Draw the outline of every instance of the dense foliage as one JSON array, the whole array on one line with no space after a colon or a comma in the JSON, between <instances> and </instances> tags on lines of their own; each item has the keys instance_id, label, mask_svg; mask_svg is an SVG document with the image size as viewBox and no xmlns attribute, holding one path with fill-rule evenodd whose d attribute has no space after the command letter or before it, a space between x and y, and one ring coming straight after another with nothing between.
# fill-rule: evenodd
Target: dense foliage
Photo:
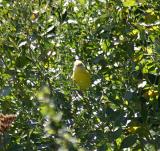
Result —
<instances>
[{"instance_id":1,"label":"dense foliage","mask_svg":"<svg viewBox=\"0 0 160 151\"><path fill-rule=\"evenodd\" d=\"M0 111L4 114L16 114L17 118L12 127L0 136L0 150L47 150L97 150L101 151L110 150L122 150L127 147L133 150L158 150L160 147L160 86L160 17L160 5L158 1L154 0L64 0L13 0L9 1L5 0L0 0L0 107ZM78 88L71 79L72 70L75 59L80 59L88 69L92 76L92 86L86 91L80 92Z\"/></svg>"}]
</instances>

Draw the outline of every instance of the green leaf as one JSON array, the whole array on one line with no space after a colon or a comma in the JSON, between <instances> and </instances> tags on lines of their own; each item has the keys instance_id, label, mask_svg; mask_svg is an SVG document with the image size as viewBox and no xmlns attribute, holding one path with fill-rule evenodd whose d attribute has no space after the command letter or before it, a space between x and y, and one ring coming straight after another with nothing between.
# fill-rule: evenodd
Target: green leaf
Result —
<instances>
[{"instance_id":1,"label":"green leaf","mask_svg":"<svg viewBox=\"0 0 160 151\"><path fill-rule=\"evenodd\" d=\"M23 68L25 66L29 63L30 59L23 55L24 56L21 56L17 58L15 63L16 65L16 67L21 68Z\"/></svg>"},{"instance_id":2,"label":"green leaf","mask_svg":"<svg viewBox=\"0 0 160 151\"><path fill-rule=\"evenodd\" d=\"M121 148L120 146L121 149L126 148L132 147L136 142L137 140L137 136L135 135L131 135L123 139L122 143L121 144Z\"/></svg>"},{"instance_id":3,"label":"green leaf","mask_svg":"<svg viewBox=\"0 0 160 151\"><path fill-rule=\"evenodd\" d=\"M78 0L81 5L84 5L86 2L86 0Z\"/></svg>"},{"instance_id":4,"label":"green leaf","mask_svg":"<svg viewBox=\"0 0 160 151\"><path fill-rule=\"evenodd\" d=\"M120 137L122 133L122 129L121 128L113 132L108 132L108 137L110 141L113 141Z\"/></svg>"},{"instance_id":5,"label":"green leaf","mask_svg":"<svg viewBox=\"0 0 160 151\"><path fill-rule=\"evenodd\" d=\"M123 4L125 7L129 7L137 5L136 0L122 0Z\"/></svg>"}]
</instances>

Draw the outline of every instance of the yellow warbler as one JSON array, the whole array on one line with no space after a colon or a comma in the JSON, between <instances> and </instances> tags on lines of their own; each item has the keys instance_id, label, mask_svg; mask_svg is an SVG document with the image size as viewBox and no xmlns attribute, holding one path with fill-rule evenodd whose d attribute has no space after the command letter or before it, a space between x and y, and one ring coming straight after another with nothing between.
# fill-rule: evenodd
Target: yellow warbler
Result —
<instances>
[{"instance_id":1,"label":"yellow warbler","mask_svg":"<svg viewBox=\"0 0 160 151\"><path fill-rule=\"evenodd\" d=\"M91 83L91 76L89 72L87 70L84 65L80 60L76 60L74 63L73 72L72 77L71 77L73 81L75 81L80 88L82 90L86 90L88 87L89 89L89 87Z\"/></svg>"}]
</instances>

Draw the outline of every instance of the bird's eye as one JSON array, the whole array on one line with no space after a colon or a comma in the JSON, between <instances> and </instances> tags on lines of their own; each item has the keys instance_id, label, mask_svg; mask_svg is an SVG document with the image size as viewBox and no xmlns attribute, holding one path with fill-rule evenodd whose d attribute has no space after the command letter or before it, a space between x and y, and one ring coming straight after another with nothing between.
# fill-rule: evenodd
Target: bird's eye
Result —
<instances>
[{"instance_id":1,"label":"bird's eye","mask_svg":"<svg viewBox=\"0 0 160 151\"><path fill-rule=\"evenodd\" d=\"M83 64L79 64L76 66L80 67L83 67Z\"/></svg>"}]
</instances>

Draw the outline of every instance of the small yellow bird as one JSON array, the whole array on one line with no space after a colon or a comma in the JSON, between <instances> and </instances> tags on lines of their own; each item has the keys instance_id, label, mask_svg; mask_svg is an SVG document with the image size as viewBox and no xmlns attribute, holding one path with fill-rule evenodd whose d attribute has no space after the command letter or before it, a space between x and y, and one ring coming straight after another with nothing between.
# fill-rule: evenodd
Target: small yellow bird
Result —
<instances>
[{"instance_id":1,"label":"small yellow bird","mask_svg":"<svg viewBox=\"0 0 160 151\"><path fill-rule=\"evenodd\" d=\"M91 84L91 76L89 72L87 70L82 62L83 61L77 60L74 62L73 72L72 77L71 77L73 81L75 81L80 88L81 90L85 90L88 89Z\"/></svg>"}]
</instances>

